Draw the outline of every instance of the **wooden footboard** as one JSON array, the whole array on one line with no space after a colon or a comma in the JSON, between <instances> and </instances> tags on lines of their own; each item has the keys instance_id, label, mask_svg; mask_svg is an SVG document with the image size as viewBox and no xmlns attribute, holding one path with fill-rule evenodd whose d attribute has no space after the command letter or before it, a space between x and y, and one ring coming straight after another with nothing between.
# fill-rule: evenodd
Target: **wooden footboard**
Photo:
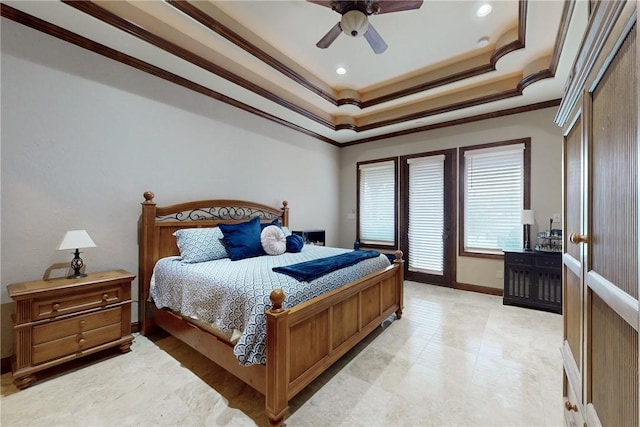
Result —
<instances>
[{"instance_id":1,"label":"wooden footboard","mask_svg":"<svg viewBox=\"0 0 640 427\"><path fill-rule=\"evenodd\" d=\"M231 344L168 310L157 310L149 300L149 287L154 265L160 258L178 254L174 233L178 229L196 227L214 227L218 224L239 222L258 215L266 223L278 218L282 225L288 226L288 207L285 201L280 209L251 202L232 200L213 200L197 201L157 208L151 192L145 192L139 231L140 257L139 262L140 316L142 334L148 334L157 326L175 336L265 395L267 416L271 425L282 425L288 406L288 401L394 313L398 319L402 315L404 270L401 250L396 252L396 259L389 267L291 308L281 307L285 295L278 288L271 293L272 308L266 312L267 324L267 365L241 366L235 358Z\"/></svg>"},{"instance_id":2,"label":"wooden footboard","mask_svg":"<svg viewBox=\"0 0 640 427\"><path fill-rule=\"evenodd\" d=\"M375 273L323 295L289 309L283 309L281 305L284 298L282 291L274 290L270 296L273 306L267 313L267 344L266 411L272 425L280 425L288 408L288 401L370 333L395 312L397 318L401 318L403 299L403 267L402 252L397 250L395 263L384 271Z\"/></svg>"}]
</instances>

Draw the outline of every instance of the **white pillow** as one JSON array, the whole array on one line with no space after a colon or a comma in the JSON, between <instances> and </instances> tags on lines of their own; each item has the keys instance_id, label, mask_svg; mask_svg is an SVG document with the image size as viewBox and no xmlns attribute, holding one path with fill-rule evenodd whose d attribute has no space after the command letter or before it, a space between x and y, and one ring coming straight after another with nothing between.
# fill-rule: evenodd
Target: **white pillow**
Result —
<instances>
[{"instance_id":1,"label":"white pillow","mask_svg":"<svg viewBox=\"0 0 640 427\"><path fill-rule=\"evenodd\" d=\"M261 233L261 243L264 250L268 255L280 255L286 251L286 238L283 231L279 226L271 225L264 228Z\"/></svg>"}]
</instances>

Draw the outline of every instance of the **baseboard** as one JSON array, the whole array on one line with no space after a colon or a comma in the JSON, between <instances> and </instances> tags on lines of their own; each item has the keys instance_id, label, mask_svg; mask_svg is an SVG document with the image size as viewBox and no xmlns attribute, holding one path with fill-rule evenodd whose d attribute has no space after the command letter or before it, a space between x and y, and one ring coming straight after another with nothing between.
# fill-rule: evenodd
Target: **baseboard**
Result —
<instances>
[{"instance_id":1,"label":"baseboard","mask_svg":"<svg viewBox=\"0 0 640 427\"><path fill-rule=\"evenodd\" d=\"M455 282L453 288L456 289L475 292L492 295L503 297L503 289L477 285Z\"/></svg>"},{"instance_id":2,"label":"baseboard","mask_svg":"<svg viewBox=\"0 0 640 427\"><path fill-rule=\"evenodd\" d=\"M0 374L3 374L11 372L11 357L7 357L0 359Z\"/></svg>"},{"instance_id":3,"label":"baseboard","mask_svg":"<svg viewBox=\"0 0 640 427\"><path fill-rule=\"evenodd\" d=\"M3 374L11 372L11 357L9 356L10 357L1 358L0 361L0 375ZM131 333L138 333L140 330L140 322L135 322L131 323Z\"/></svg>"}]
</instances>

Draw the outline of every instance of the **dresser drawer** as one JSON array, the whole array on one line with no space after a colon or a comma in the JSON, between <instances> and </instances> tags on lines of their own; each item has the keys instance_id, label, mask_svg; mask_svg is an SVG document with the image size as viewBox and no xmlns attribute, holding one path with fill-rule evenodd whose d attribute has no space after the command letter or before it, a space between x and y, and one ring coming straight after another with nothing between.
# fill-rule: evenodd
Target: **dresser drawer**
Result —
<instances>
[{"instance_id":1,"label":"dresser drawer","mask_svg":"<svg viewBox=\"0 0 640 427\"><path fill-rule=\"evenodd\" d=\"M122 307L114 308L87 315L80 316L53 322L38 326L33 327L32 343L35 345L98 328L111 324L120 323L122 316Z\"/></svg>"},{"instance_id":2,"label":"dresser drawer","mask_svg":"<svg viewBox=\"0 0 640 427\"><path fill-rule=\"evenodd\" d=\"M49 299L37 300L32 303L32 320L39 320L73 313L123 301L124 299L123 291L121 287L115 287L111 286L84 293L78 293Z\"/></svg>"},{"instance_id":3,"label":"dresser drawer","mask_svg":"<svg viewBox=\"0 0 640 427\"><path fill-rule=\"evenodd\" d=\"M536 266L543 268L556 269L560 270L562 267L562 261L561 257L556 257L540 256L536 258Z\"/></svg>"},{"instance_id":4,"label":"dresser drawer","mask_svg":"<svg viewBox=\"0 0 640 427\"><path fill-rule=\"evenodd\" d=\"M32 359L32 364L37 364L75 353L102 344L119 339L122 334L122 328L120 323L118 323L63 337L58 339L33 346Z\"/></svg>"},{"instance_id":5,"label":"dresser drawer","mask_svg":"<svg viewBox=\"0 0 640 427\"><path fill-rule=\"evenodd\" d=\"M526 255L514 253L508 253L506 254L505 255L505 262L508 264L515 264L529 266L533 265L533 261L532 257Z\"/></svg>"}]
</instances>

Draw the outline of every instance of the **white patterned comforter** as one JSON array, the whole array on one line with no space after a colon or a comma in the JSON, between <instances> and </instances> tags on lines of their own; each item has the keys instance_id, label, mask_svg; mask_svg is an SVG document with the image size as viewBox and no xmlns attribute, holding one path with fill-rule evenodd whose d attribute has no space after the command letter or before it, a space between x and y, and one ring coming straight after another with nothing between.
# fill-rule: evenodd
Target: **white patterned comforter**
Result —
<instances>
[{"instance_id":1,"label":"white patterned comforter","mask_svg":"<svg viewBox=\"0 0 640 427\"><path fill-rule=\"evenodd\" d=\"M351 251L346 249L306 245L300 253L287 253L276 256L264 256L231 262L230 258L193 264L182 263L178 257L168 257L157 261L151 281L151 297L158 308L168 308L181 314L211 325L226 336L231 336L234 330L241 331L241 335L234 347L234 353L241 365L266 364L266 322L265 311L270 308L269 294L273 289L282 288L285 294L284 307L290 307L313 298L390 265L388 258L382 254L378 257L365 260L356 265L335 271L310 282L300 282L290 276L272 271L272 267L289 265Z\"/></svg>"}]
</instances>

